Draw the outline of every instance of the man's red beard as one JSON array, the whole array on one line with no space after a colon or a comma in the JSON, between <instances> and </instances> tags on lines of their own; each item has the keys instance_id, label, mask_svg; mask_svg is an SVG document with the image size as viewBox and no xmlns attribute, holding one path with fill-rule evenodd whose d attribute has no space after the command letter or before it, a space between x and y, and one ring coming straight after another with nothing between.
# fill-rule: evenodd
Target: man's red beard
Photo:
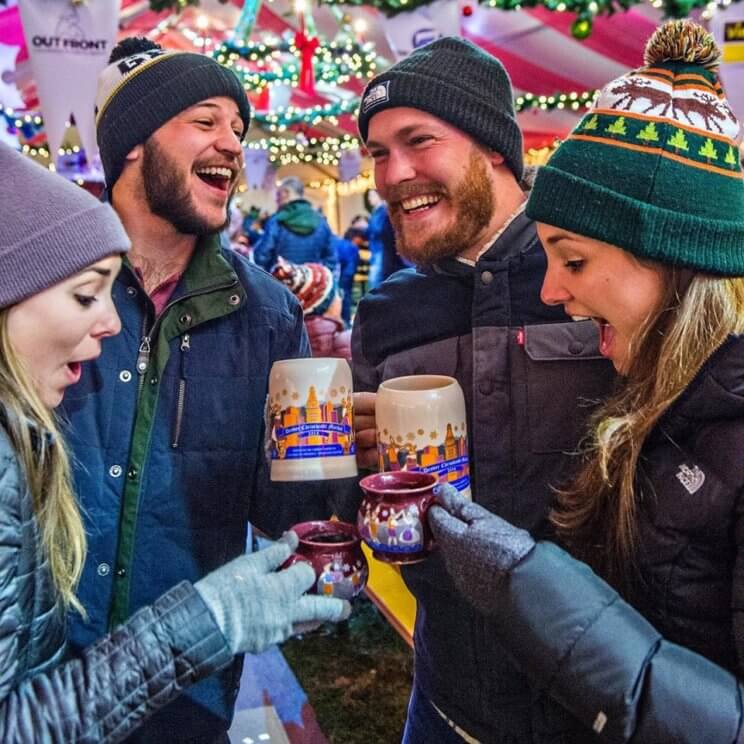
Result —
<instances>
[{"instance_id":1,"label":"man's red beard","mask_svg":"<svg viewBox=\"0 0 744 744\"><path fill-rule=\"evenodd\" d=\"M486 156L476 147L472 147L467 170L461 182L451 194L443 184L433 182L404 184L388 189L386 195L388 200L390 217L395 233L397 253L416 264L427 265L447 257L456 256L472 247L491 221L495 206ZM455 217L441 229L425 237L425 242L419 242L415 227L409 226L410 235L406 235L404 210L400 202L404 199L423 194L441 195L443 201L449 201Z\"/></svg>"}]
</instances>

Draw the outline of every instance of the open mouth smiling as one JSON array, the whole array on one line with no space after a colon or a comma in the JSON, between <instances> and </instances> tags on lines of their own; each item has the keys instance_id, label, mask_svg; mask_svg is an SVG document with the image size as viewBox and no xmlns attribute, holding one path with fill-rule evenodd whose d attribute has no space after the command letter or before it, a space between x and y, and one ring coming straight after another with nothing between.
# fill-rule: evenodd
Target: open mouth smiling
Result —
<instances>
[{"instance_id":1,"label":"open mouth smiling","mask_svg":"<svg viewBox=\"0 0 744 744\"><path fill-rule=\"evenodd\" d=\"M399 206L405 214L410 214L419 213L431 209L439 203L442 197L441 195L427 194L405 198L399 201Z\"/></svg>"},{"instance_id":2,"label":"open mouth smiling","mask_svg":"<svg viewBox=\"0 0 744 744\"><path fill-rule=\"evenodd\" d=\"M208 185L225 193L229 191L235 177L235 171L228 167L209 166L196 169L196 175Z\"/></svg>"}]
</instances>

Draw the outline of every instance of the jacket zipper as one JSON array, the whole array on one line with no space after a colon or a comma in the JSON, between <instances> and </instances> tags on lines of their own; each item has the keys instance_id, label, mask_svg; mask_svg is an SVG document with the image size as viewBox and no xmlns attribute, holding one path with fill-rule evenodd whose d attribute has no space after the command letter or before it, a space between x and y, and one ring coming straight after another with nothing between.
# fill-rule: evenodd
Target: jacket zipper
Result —
<instances>
[{"instance_id":1,"label":"jacket zipper","mask_svg":"<svg viewBox=\"0 0 744 744\"><path fill-rule=\"evenodd\" d=\"M170 308L183 300L214 291L230 288L237 285L237 281L227 284L215 285L185 294L168 303L156 319L148 332L143 331L138 353L136 364L136 370L140 376L141 380L148 368L151 351L151 342L162 319Z\"/></svg>"},{"instance_id":2,"label":"jacket zipper","mask_svg":"<svg viewBox=\"0 0 744 744\"><path fill-rule=\"evenodd\" d=\"M174 449L178 448L180 439L185 399L186 385L186 381L184 371L184 356L186 352L190 350L190 334L183 334L180 347L181 355L181 374L178 387L176 416L171 446Z\"/></svg>"}]
</instances>

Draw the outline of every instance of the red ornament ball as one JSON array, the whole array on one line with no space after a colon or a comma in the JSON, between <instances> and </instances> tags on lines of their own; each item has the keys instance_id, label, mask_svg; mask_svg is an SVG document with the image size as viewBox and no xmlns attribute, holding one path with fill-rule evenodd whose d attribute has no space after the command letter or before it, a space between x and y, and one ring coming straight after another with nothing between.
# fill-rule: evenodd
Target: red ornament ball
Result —
<instances>
[{"instance_id":1,"label":"red ornament ball","mask_svg":"<svg viewBox=\"0 0 744 744\"><path fill-rule=\"evenodd\" d=\"M468 5L465 5L462 9L462 13L464 17L469 17L473 14L473 10L472 6Z\"/></svg>"}]
</instances>

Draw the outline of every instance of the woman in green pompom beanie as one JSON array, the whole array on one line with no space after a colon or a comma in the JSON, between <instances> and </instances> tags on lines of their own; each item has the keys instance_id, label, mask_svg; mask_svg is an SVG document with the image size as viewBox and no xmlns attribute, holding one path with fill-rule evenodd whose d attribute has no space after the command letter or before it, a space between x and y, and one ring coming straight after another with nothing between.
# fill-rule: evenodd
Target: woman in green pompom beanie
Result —
<instances>
[{"instance_id":1,"label":"woman in green pompom beanie","mask_svg":"<svg viewBox=\"0 0 744 744\"><path fill-rule=\"evenodd\" d=\"M545 697L575 716L576 732L567 724L561 742L605 741L658 744L744 741L744 334L744 204L739 125L716 76L720 53L708 31L690 21L672 21L659 28L646 46L645 66L607 84L586 116L538 175L526 211L535 221L549 261L541 295L545 303L562 305L571 316L593 318L600 328L600 352L611 360L623 381L594 417L574 482L558 491L550 518L556 542L538 541L496 516L442 489L428 517L450 574L464 596L492 620L495 633ZM552 729L544 717L534 724Z\"/></svg>"}]
</instances>

